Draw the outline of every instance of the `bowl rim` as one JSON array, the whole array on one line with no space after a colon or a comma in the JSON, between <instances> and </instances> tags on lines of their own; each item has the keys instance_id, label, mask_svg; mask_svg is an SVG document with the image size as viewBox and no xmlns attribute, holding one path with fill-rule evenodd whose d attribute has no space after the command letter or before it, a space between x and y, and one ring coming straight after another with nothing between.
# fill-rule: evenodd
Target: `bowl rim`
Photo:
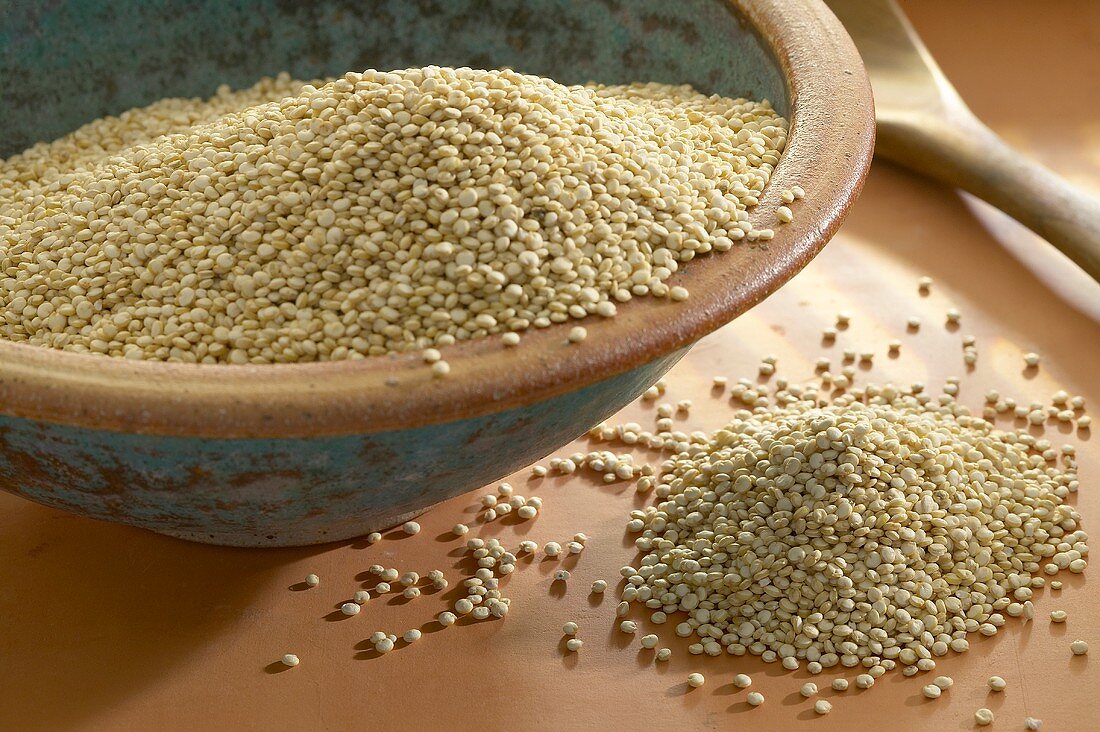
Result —
<instances>
[{"instance_id":1,"label":"bowl rim","mask_svg":"<svg viewBox=\"0 0 1100 732\"><path fill-rule=\"evenodd\" d=\"M83 354L0 340L0 414L69 426L165 436L225 438L293 438L365 434L420 427L514 409L584 387L625 372L688 345L760 302L804 267L828 241L860 192L871 161L875 131L871 90L863 64L843 26L821 0L722 0L754 30L778 66L788 90L790 128L786 150L749 219L776 232L767 245L749 244L691 261L671 281L688 287L690 298L680 304L646 296L623 303L614 319L587 318L523 332L520 347L506 348L498 336L463 342L440 349L452 369L448 378L433 378L418 351L349 361L261 365L207 365L134 361ZM807 196L793 205L794 221L773 226L782 190L801 185ZM578 345L567 342L568 329L582 322L589 336Z\"/></svg>"}]
</instances>

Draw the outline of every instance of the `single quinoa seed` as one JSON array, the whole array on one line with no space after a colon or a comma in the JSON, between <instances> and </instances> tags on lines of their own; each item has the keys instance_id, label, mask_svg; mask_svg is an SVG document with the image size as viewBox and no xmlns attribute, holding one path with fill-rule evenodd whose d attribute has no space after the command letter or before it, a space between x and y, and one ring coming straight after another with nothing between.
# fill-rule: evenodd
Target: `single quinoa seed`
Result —
<instances>
[{"instance_id":1,"label":"single quinoa seed","mask_svg":"<svg viewBox=\"0 0 1100 732\"><path fill-rule=\"evenodd\" d=\"M786 145L788 123L767 104L703 94L683 85L570 86L513 71L431 67L357 73L306 83L285 75L203 100L168 100L90 123L73 134L0 161L0 241L20 244L0 250L0 338L47 347L140 360L241 364L338 360L438 348L461 341L615 313L616 305L644 295L683 301L688 290L668 283L682 262L774 235L748 222ZM447 375L443 355L430 366L435 376Z\"/></svg>"},{"instance_id":2,"label":"single quinoa seed","mask_svg":"<svg viewBox=\"0 0 1100 732\"><path fill-rule=\"evenodd\" d=\"M980 708L975 712L974 717L976 725L981 726L987 726L993 723L994 717L993 712L987 708Z\"/></svg>"},{"instance_id":3,"label":"single quinoa seed","mask_svg":"<svg viewBox=\"0 0 1100 732\"><path fill-rule=\"evenodd\" d=\"M991 690L995 692L1003 691L1007 687L1007 683L1001 676L991 676L988 681L988 685Z\"/></svg>"},{"instance_id":4,"label":"single quinoa seed","mask_svg":"<svg viewBox=\"0 0 1100 732\"><path fill-rule=\"evenodd\" d=\"M299 657L294 654L285 654L281 660L282 664L288 667L294 667L299 665L300 661Z\"/></svg>"},{"instance_id":5,"label":"single quinoa seed","mask_svg":"<svg viewBox=\"0 0 1100 732\"><path fill-rule=\"evenodd\" d=\"M698 688L703 686L705 682L705 677L699 673L692 673L688 675L687 680L688 685L693 688Z\"/></svg>"}]
</instances>

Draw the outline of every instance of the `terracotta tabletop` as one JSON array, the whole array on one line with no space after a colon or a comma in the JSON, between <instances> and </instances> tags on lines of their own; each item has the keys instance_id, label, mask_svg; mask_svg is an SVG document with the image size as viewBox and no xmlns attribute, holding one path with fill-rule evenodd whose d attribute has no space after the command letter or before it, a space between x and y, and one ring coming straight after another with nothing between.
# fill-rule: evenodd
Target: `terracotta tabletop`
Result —
<instances>
[{"instance_id":1,"label":"terracotta tabletop","mask_svg":"<svg viewBox=\"0 0 1100 732\"><path fill-rule=\"evenodd\" d=\"M1022 729L1026 715L1044 719L1044 730L1099 730L1100 607L1087 575L1067 575L1062 592L1039 591L1036 618L1030 625L1011 619L995 638L975 636L969 653L942 658L936 671L954 677L954 686L935 702L920 696L928 677L887 673L872 690L828 691L834 672L815 678L834 711L818 718L797 690L810 676L751 658L691 656L670 625L653 626L635 608L630 615L675 652L665 665L616 628L618 569L636 557L624 527L627 512L642 503L628 483L605 485L585 475L531 481L526 472L510 479L520 493L544 498L544 511L534 522L477 524L473 511L482 490L456 499L423 515L420 535L293 550L234 550L197 545L75 517L0 494L0 729L562 729L837 729L949 730L974 728L973 712L984 705L996 713L995 729ZM817 356L839 357L844 347L876 351L875 368L856 377L862 382L922 380L935 389L951 374L962 377L961 401L977 408L989 386L1025 401L1046 401L1057 388L1085 396L1091 409L1100 410L1100 287L1019 226L984 207L888 165L876 162L864 193L839 235L809 267L764 304L699 344L670 375L668 399L695 402L683 425L708 431L722 425L731 407L709 390L713 375L753 376L764 353L779 356L779 376L809 379ZM911 0L904 5L947 74L977 113L1015 145L1100 195L1100 4L1070 1L1042 3ZM476 535L566 542L579 530L591 537L586 552L564 563L573 573L567 585L551 584L555 561L526 562L505 584L513 608L506 619L441 628L431 620L455 599L451 590L406 602L394 594L372 599L358 616L345 618L334 610L363 585L367 566L376 563L421 572L442 568L456 587L462 578L458 542L445 532L457 521L470 523ZM1100 523L1100 454L1090 433L1054 426L1049 438L1078 446L1082 490L1076 497L1087 529ZM379 657L365 641L375 629L401 633L422 627L423 639ZM851 325L830 348L819 335L842 308L853 312ZM752 709L730 679L747 672L767 702ZM563 653L561 625L576 620L585 645L579 654ZM979 359L974 371L965 370L960 342L964 333L977 336ZM651 422L653 405L636 403L620 419ZM1078 637L1092 642L1095 658L1070 656L1069 642ZM1024 373L1021 354L1032 349L1044 357L1037 373ZM943 314L951 306L962 311L961 328L947 330ZM985 680L995 673L1009 682L1003 694L989 693ZM706 686L690 691L684 681L693 670L706 674ZM277 661L288 651L301 657L301 666L283 670ZM1058 607L1070 613L1066 625L1051 625L1047 614ZM900 357L887 358L885 344L894 337L904 341ZM612 584L602 600L588 591L598 577ZM905 321L914 314L925 322L918 334L906 334ZM930 296L916 292L921 274L936 280ZM321 576L319 588L297 589L308 572ZM558 453L589 449L583 440Z\"/></svg>"}]
</instances>

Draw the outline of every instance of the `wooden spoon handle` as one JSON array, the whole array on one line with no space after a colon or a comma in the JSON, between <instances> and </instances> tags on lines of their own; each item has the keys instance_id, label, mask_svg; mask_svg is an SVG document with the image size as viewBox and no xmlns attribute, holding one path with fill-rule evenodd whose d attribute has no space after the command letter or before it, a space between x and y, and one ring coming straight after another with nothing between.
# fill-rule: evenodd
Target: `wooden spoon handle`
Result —
<instances>
[{"instance_id":1,"label":"wooden spoon handle","mask_svg":"<svg viewBox=\"0 0 1100 732\"><path fill-rule=\"evenodd\" d=\"M880 120L876 151L886 157L948 184L966 190L1005 212L1041 236L1069 257L1094 279L1100 282L1100 201L1086 194L1044 166L1018 153L975 117L966 113L947 120Z\"/></svg>"}]
</instances>

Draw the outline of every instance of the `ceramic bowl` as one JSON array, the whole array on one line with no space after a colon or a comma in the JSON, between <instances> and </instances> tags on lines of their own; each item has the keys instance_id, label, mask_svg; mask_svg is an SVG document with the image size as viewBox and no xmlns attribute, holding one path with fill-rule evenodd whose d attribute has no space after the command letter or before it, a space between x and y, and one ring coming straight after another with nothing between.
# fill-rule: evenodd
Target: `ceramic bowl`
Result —
<instances>
[{"instance_id":1,"label":"ceramic bowl","mask_svg":"<svg viewBox=\"0 0 1100 732\"><path fill-rule=\"evenodd\" d=\"M394 68L425 64L510 67L567 82L651 80L689 84L708 92L768 99L792 121L787 150L752 218L763 226L773 222L780 192L796 184L807 190L792 223L777 228L773 241L693 260L674 277L692 293L684 304L641 298L623 305L616 318L585 323L590 336L581 344L567 344L568 325L526 333L520 348L505 348L498 337L443 348L451 377L433 380L416 353L356 361L266 366L218 366L133 362L0 342L0 487L49 506L197 541L238 546L302 545L342 539L389 527L445 499L493 481L550 453L629 403L673 365L696 340L760 301L803 267L831 237L860 188L870 162L874 133L871 94L859 57L841 26L819 0L585 0L398 0L365 3L201 0L183 5L120 1L16 4L0 29L0 76L5 82L0 155L7 156L41 140L51 140L94 118L170 96L210 95L222 82L239 87L284 70L300 78L342 74L349 69Z\"/></svg>"}]
</instances>

